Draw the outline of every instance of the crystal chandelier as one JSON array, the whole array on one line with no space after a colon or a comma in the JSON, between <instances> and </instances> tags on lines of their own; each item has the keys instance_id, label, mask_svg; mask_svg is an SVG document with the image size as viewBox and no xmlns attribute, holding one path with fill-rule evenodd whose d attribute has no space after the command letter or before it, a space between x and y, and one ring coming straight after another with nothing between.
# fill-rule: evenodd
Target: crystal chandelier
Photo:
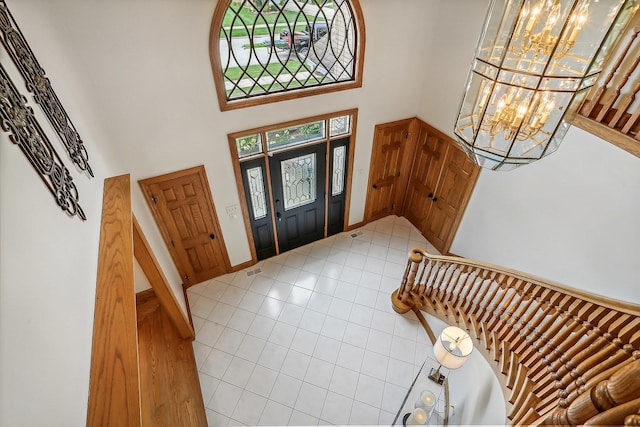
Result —
<instances>
[{"instance_id":1,"label":"crystal chandelier","mask_svg":"<svg viewBox=\"0 0 640 427\"><path fill-rule=\"evenodd\" d=\"M492 0L481 37L476 50L476 56L468 76L465 91L455 126L455 132L460 144L480 166L496 170L509 170L540 159L557 149L580 105L602 70L605 56L614 45L629 19L636 12L639 0Z\"/></svg>"}]
</instances>

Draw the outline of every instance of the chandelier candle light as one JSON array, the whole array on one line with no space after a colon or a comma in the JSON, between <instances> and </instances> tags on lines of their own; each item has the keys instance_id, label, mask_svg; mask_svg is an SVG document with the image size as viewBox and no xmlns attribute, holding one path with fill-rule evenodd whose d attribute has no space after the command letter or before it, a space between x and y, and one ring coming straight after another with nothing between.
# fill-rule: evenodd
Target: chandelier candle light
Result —
<instances>
[{"instance_id":1,"label":"chandelier candle light","mask_svg":"<svg viewBox=\"0 0 640 427\"><path fill-rule=\"evenodd\" d=\"M640 0L492 0L476 51L476 56L468 76L465 91L454 130L460 144L480 166L496 170L509 170L540 159L557 149L580 105L602 70L606 55L615 44L622 31L637 9Z\"/></svg>"}]
</instances>

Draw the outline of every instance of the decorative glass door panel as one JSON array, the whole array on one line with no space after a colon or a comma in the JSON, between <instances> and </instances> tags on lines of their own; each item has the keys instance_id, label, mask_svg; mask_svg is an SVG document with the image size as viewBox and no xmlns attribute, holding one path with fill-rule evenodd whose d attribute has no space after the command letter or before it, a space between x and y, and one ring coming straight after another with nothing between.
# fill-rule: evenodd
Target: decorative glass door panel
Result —
<instances>
[{"instance_id":1,"label":"decorative glass door panel","mask_svg":"<svg viewBox=\"0 0 640 427\"><path fill-rule=\"evenodd\" d=\"M284 208L287 211L307 204L312 203L316 200L316 157L314 152L310 154L282 161L280 165L282 176L282 185Z\"/></svg>"},{"instance_id":2,"label":"decorative glass door panel","mask_svg":"<svg viewBox=\"0 0 640 427\"><path fill-rule=\"evenodd\" d=\"M329 159L330 164L329 167L329 181L331 186L328 197L327 222L327 237L343 231L344 227L344 220L346 196L346 184L349 137L337 140L331 141Z\"/></svg>"},{"instance_id":3,"label":"decorative glass door panel","mask_svg":"<svg viewBox=\"0 0 640 427\"><path fill-rule=\"evenodd\" d=\"M270 159L270 171L274 205L276 229L280 253L320 239L324 237L325 209L326 142L275 154Z\"/></svg>"},{"instance_id":4,"label":"decorative glass door panel","mask_svg":"<svg viewBox=\"0 0 640 427\"><path fill-rule=\"evenodd\" d=\"M272 221L272 217L266 182L265 162L264 158L258 158L253 160L242 162L241 167L245 197L248 207L250 219L250 224L256 252L257 258L261 260L276 255L276 249Z\"/></svg>"}]
</instances>

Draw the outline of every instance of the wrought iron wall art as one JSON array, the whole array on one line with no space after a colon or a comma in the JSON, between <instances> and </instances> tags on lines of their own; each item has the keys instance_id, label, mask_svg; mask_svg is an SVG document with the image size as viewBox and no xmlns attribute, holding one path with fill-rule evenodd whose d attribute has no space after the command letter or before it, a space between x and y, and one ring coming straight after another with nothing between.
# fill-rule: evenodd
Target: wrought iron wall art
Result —
<instances>
[{"instance_id":1,"label":"wrought iron wall art","mask_svg":"<svg viewBox=\"0 0 640 427\"><path fill-rule=\"evenodd\" d=\"M38 173L53 195L61 209L71 216L76 215L86 221L86 217L78 201L79 197L77 189L68 170L52 146L49 140L34 116L33 109L27 105L27 98L21 95L2 64L0 64L0 110L1 126L3 130L9 133L10 140L18 146Z\"/></svg>"},{"instance_id":2,"label":"wrought iron wall art","mask_svg":"<svg viewBox=\"0 0 640 427\"><path fill-rule=\"evenodd\" d=\"M69 157L79 168L93 177L93 173L88 161L88 155L83 142L53 89L48 78L30 48L12 15L8 9L4 0L0 0L0 40L20 72L25 81L27 89L34 95L35 102L39 104L63 143Z\"/></svg>"}]
</instances>

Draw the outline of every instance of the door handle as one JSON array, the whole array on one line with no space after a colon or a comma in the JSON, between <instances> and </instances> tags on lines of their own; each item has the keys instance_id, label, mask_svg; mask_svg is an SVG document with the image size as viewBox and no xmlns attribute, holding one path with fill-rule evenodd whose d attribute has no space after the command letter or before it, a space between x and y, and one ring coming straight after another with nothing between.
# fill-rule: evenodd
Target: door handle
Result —
<instances>
[{"instance_id":1,"label":"door handle","mask_svg":"<svg viewBox=\"0 0 640 427\"><path fill-rule=\"evenodd\" d=\"M432 198L433 202L437 202L437 197L433 196L435 197Z\"/></svg>"},{"instance_id":2,"label":"door handle","mask_svg":"<svg viewBox=\"0 0 640 427\"><path fill-rule=\"evenodd\" d=\"M430 193L426 196L431 199L434 197L433 194L434 193Z\"/></svg>"},{"instance_id":3,"label":"door handle","mask_svg":"<svg viewBox=\"0 0 640 427\"><path fill-rule=\"evenodd\" d=\"M282 220L280 212L276 212L276 216L278 221L281 221Z\"/></svg>"},{"instance_id":4,"label":"door handle","mask_svg":"<svg viewBox=\"0 0 640 427\"><path fill-rule=\"evenodd\" d=\"M209 235L210 239L213 240L215 239L215 235L213 233Z\"/></svg>"},{"instance_id":5,"label":"door handle","mask_svg":"<svg viewBox=\"0 0 640 427\"><path fill-rule=\"evenodd\" d=\"M372 187L374 189L378 189L378 188L377 184L373 184Z\"/></svg>"}]
</instances>

